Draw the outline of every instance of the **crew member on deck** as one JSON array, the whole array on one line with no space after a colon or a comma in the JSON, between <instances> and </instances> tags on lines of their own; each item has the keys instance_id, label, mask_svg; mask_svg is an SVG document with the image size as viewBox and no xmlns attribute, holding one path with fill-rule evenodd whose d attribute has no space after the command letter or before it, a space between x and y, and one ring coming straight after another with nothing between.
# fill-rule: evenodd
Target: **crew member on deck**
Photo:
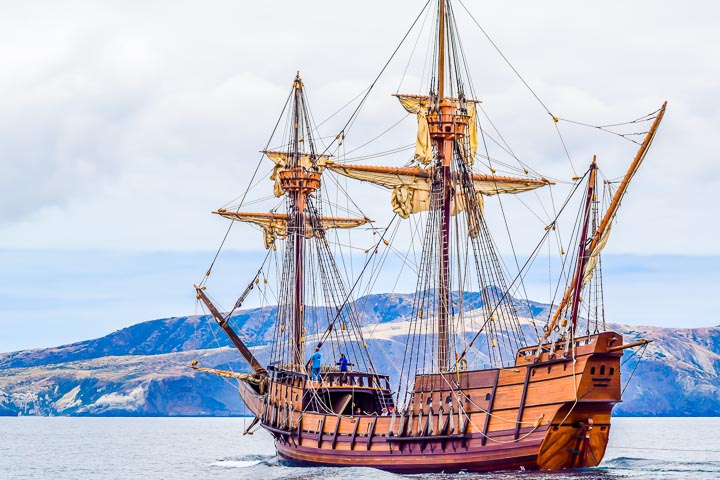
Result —
<instances>
[{"instance_id":1,"label":"crew member on deck","mask_svg":"<svg viewBox=\"0 0 720 480\"><path fill-rule=\"evenodd\" d=\"M346 357L341 352L340 357L336 363L339 367L341 374L341 383L345 383L348 369L348 361Z\"/></svg>"},{"instance_id":2,"label":"crew member on deck","mask_svg":"<svg viewBox=\"0 0 720 480\"><path fill-rule=\"evenodd\" d=\"M311 380L320 380L320 373L321 369L322 355L319 348L316 348L314 353L311 355L309 363L311 363L312 370L311 371Z\"/></svg>"}]
</instances>

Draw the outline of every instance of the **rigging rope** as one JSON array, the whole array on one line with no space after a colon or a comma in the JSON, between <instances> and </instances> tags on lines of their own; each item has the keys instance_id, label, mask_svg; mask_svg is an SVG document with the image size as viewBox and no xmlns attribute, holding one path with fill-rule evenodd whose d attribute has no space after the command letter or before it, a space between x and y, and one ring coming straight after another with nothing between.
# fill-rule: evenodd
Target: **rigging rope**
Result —
<instances>
[{"instance_id":1,"label":"rigging rope","mask_svg":"<svg viewBox=\"0 0 720 480\"><path fill-rule=\"evenodd\" d=\"M649 343L645 343L643 347L638 359L626 383L621 392L621 398L629 385L643 357L646 352ZM633 352L628 358L628 359L623 362L623 364L630 360L634 356L637 354L637 351L633 351Z\"/></svg>"},{"instance_id":2,"label":"rigging rope","mask_svg":"<svg viewBox=\"0 0 720 480\"><path fill-rule=\"evenodd\" d=\"M503 298L508 295L509 291L530 262L531 259L536 256L539 250L552 230L551 228L548 228L538 244L533 251L528 259L513 280L508 288L503 295ZM555 224L561 214L568 205L570 200L579 187L580 182L578 182L568 196L565 202L559 211L551 225ZM472 346L479 336L484 328L490 320L489 316L480 330L467 345ZM460 356L461 359L466 355L467 351L466 349ZM495 313L495 309L491 314Z\"/></svg>"},{"instance_id":3,"label":"rigging rope","mask_svg":"<svg viewBox=\"0 0 720 480\"><path fill-rule=\"evenodd\" d=\"M627 133L623 134L609 129L612 127L631 125L646 122L654 120L661 109L658 109L653 112L632 121L603 125L593 125L581 122L558 117L558 120L577 125L600 130L607 133L621 137L637 145L641 145L643 143L627 137L635 136L646 135L647 131L631 133Z\"/></svg>"},{"instance_id":4,"label":"rigging rope","mask_svg":"<svg viewBox=\"0 0 720 480\"><path fill-rule=\"evenodd\" d=\"M346 297L340 305L346 305L351 297L353 292L359 283L363 275L363 273L372 259L373 255L372 253L366 261L361 271L353 285L348 292ZM340 316L340 312L337 313L333 319L328 328L323 334L316 348L320 348L331 332L334 328L334 324ZM373 252L375 252L375 250L384 239L386 233L394 221L399 217L395 214L387 228L383 232L382 236L375 245Z\"/></svg>"},{"instance_id":5,"label":"rigging rope","mask_svg":"<svg viewBox=\"0 0 720 480\"><path fill-rule=\"evenodd\" d=\"M363 97L345 124L335 138L325 149L321 154L325 154L332 146L336 142L347 134L349 127L354 120L375 86L411 32L432 0L428 0L418 15L412 23L410 27L404 35L399 43L392 53L390 57L380 71L373 81Z\"/></svg>"},{"instance_id":6,"label":"rigging rope","mask_svg":"<svg viewBox=\"0 0 720 480\"><path fill-rule=\"evenodd\" d=\"M231 222L227 229L219 247L213 258L210 265L201 281L197 285L201 287L206 283L212 271L212 269L226 241L234 223L235 222ZM264 150L266 151L283 117L283 115L293 94L294 86L287 98L277 122L276 123ZM252 186L265 154L262 153L257 165L249 182L249 185ZM238 205L236 213L240 210L247 195L251 187L248 187L243 195L239 205Z\"/></svg>"},{"instance_id":7,"label":"rigging rope","mask_svg":"<svg viewBox=\"0 0 720 480\"><path fill-rule=\"evenodd\" d=\"M462 0L458 0L460 4L486 38L515 74L526 87L544 109L551 117L555 118L551 111L530 86L514 66L504 54L497 45L479 23L465 5Z\"/></svg>"}]
</instances>

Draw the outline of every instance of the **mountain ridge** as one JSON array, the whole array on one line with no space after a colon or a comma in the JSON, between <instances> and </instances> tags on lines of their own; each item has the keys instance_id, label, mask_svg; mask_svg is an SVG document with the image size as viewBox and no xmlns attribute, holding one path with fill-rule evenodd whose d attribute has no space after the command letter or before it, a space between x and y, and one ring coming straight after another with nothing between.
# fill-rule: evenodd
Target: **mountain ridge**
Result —
<instances>
[{"instance_id":1,"label":"mountain ridge","mask_svg":"<svg viewBox=\"0 0 720 480\"><path fill-rule=\"evenodd\" d=\"M55 347L0 353L0 415L234 415L246 413L232 382L210 375L197 373L187 367L191 360L199 358L204 366L244 371L248 367L208 316L196 315L153 320L136 324L98 338ZM643 337L654 340L648 347L641 362L637 364L638 356L628 350L623 361L623 383L628 382L623 402L614 411L620 415L716 416L720 408L720 326L687 329L614 325L608 327L623 334L627 343ZM411 294L377 294L356 300L362 326L406 322L411 308ZM261 361L266 361L275 307L237 311L231 320L237 332L253 349ZM379 361L378 369L396 375L389 358L402 355L405 340L398 334L386 333L368 343L371 353ZM547 314L549 306L533 302L517 301L521 314ZM482 304L479 294L469 295L462 300L476 308Z\"/></svg>"}]
</instances>

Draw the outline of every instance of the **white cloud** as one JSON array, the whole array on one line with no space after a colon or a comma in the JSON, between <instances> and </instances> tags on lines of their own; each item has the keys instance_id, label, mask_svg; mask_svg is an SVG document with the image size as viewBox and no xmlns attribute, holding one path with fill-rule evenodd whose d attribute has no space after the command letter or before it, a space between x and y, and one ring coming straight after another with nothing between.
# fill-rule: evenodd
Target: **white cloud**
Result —
<instances>
[{"instance_id":1,"label":"white cloud","mask_svg":"<svg viewBox=\"0 0 720 480\"><path fill-rule=\"evenodd\" d=\"M5 6L0 24L0 149L4 174L0 175L0 247L63 248L99 248L149 250L208 248L218 242L226 225L206 213L242 193L285 99L295 70L302 69L316 118L319 122L369 85L420 8L422 1L370 2L354 5L324 0L310 4L299 2L127 2L112 4L78 1L15 3ZM556 115L597 124L631 119L655 109L666 97L670 103L666 122L627 200L610 247L614 252L720 253L716 226L707 221L720 181L715 165L714 130L720 119L717 82L720 77L718 4L701 0L684 9L669 1L607 2L464 2ZM549 118L468 20L460 20L478 96L520 158L547 175L568 179L572 174ZM392 98L415 40L414 34L370 100L348 139L348 147L365 143L404 115ZM619 176L635 151L633 145L561 123L578 170L596 153L609 177ZM412 118L379 143L378 150L412 143ZM388 198L374 190L358 202L375 217L384 215ZM418 84L424 55L414 55L420 66L410 68L405 88ZM332 135L349 113L348 108L326 125L325 135ZM454 4L458 19L465 17L461 5ZM400 163L406 158L399 154L389 161ZM517 219L527 217L517 205ZM357 154L374 151L370 145Z\"/></svg>"}]
</instances>

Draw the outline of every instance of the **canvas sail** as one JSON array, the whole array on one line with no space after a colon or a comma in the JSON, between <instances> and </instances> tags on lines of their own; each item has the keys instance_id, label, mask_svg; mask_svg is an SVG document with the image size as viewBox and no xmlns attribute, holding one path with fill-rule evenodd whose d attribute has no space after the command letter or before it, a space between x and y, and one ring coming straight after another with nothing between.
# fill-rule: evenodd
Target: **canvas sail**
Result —
<instances>
[{"instance_id":1,"label":"canvas sail","mask_svg":"<svg viewBox=\"0 0 720 480\"><path fill-rule=\"evenodd\" d=\"M429 127L427 117L431 104L431 98L427 96L409 95L396 95L402 106L408 113L416 115L418 124L416 144L414 155L415 160L424 165L429 165L432 160L432 145ZM469 100L461 102L457 99L449 98L455 105L456 109L464 108L470 118L468 128L469 152L464 152L463 156L468 164L473 165L478 143L478 134L476 112L476 106L477 100Z\"/></svg>"},{"instance_id":2,"label":"canvas sail","mask_svg":"<svg viewBox=\"0 0 720 480\"><path fill-rule=\"evenodd\" d=\"M270 248L278 238L285 239L288 235L288 228L289 218L288 214L235 212L220 209L213 213L232 220L255 224L262 228L264 237L265 247ZM326 217L319 217L322 230L333 228L353 228L371 222L366 218L361 219L351 218ZM312 226L310 217L306 215L306 222L304 232L305 238L311 238L317 235L316 229Z\"/></svg>"},{"instance_id":3,"label":"canvas sail","mask_svg":"<svg viewBox=\"0 0 720 480\"><path fill-rule=\"evenodd\" d=\"M273 191L275 196L280 198L285 193L280 180L280 173L287 170L289 161L287 152L271 151L262 151L266 156L276 164L270 178L274 183L274 187ZM322 173L327 163L331 162L330 155L316 155L312 156L308 154L298 154L298 166L308 170L313 170Z\"/></svg>"},{"instance_id":4,"label":"canvas sail","mask_svg":"<svg viewBox=\"0 0 720 480\"><path fill-rule=\"evenodd\" d=\"M391 202L393 211L403 218L407 218L412 214L429 210L432 187L432 180L433 170L416 167L392 167L366 166L342 164L327 164L326 168L342 175L362 181L373 183L392 190ZM532 190L552 183L547 180L527 179L501 176L478 174L472 174L472 181L480 206L483 206L483 195L514 194ZM455 215L466 208L461 194L454 194L451 206L451 214ZM457 178L452 182L459 187L461 179ZM460 192L460 188L454 190Z\"/></svg>"}]
</instances>

